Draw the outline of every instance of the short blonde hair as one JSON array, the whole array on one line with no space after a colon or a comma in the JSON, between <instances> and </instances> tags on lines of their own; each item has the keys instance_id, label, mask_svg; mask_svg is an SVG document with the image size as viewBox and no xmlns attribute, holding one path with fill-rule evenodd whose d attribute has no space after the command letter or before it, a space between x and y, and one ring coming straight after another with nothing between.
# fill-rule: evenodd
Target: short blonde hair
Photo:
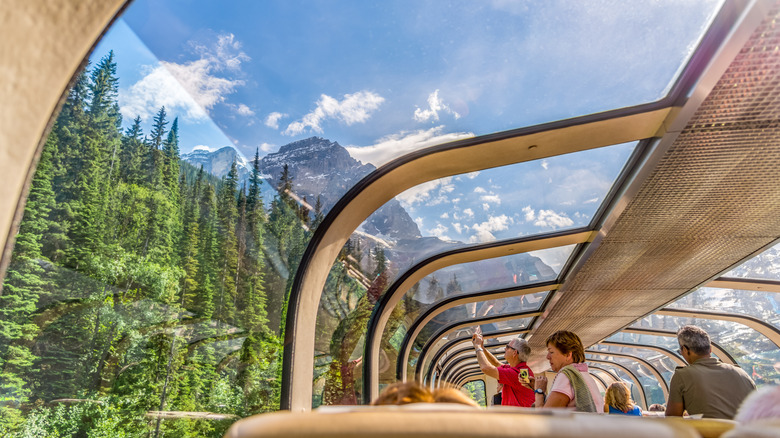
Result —
<instances>
[{"instance_id":1,"label":"short blonde hair","mask_svg":"<svg viewBox=\"0 0 780 438\"><path fill-rule=\"evenodd\" d=\"M439 388L433 391L433 395L435 403L453 403L462 404L474 407L480 407L477 403L459 390L453 387L446 387L442 388Z\"/></svg>"},{"instance_id":2,"label":"short blonde hair","mask_svg":"<svg viewBox=\"0 0 780 438\"><path fill-rule=\"evenodd\" d=\"M605 394L605 404L615 408L623 412L627 412L633 408L634 404L630 397L630 390L626 384L622 382L613 382L608 388Z\"/></svg>"},{"instance_id":3,"label":"short blonde hair","mask_svg":"<svg viewBox=\"0 0 780 438\"><path fill-rule=\"evenodd\" d=\"M413 403L434 403L434 398L432 394L429 390L415 382L397 382L386 387L371 404L374 405L401 405Z\"/></svg>"}]
</instances>

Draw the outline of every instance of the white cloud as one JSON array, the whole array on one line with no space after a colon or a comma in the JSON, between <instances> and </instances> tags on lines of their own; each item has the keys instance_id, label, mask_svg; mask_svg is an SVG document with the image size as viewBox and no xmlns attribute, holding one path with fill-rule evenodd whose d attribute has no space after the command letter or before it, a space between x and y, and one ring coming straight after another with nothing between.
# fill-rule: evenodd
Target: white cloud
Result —
<instances>
[{"instance_id":1,"label":"white cloud","mask_svg":"<svg viewBox=\"0 0 780 438\"><path fill-rule=\"evenodd\" d=\"M239 115L246 116L252 116L256 113L250 109L247 105L243 104L239 104L237 107L236 111Z\"/></svg>"},{"instance_id":2,"label":"white cloud","mask_svg":"<svg viewBox=\"0 0 780 438\"><path fill-rule=\"evenodd\" d=\"M261 144L260 143L259 147L261 151L266 152L271 152L275 150L277 146L272 144L266 143L265 142Z\"/></svg>"},{"instance_id":3,"label":"white cloud","mask_svg":"<svg viewBox=\"0 0 780 438\"><path fill-rule=\"evenodd\" d=\"M429 120L438 121L439 119L439 112L442 111L453 115L455 119L460 119L460 114L452 109L444 103L442 99L439 98L439 90L438 89L429 95L427 100L428 108L424 110L418 107L415 109L414 116L414 120L418 122L425 122Z\"/></svg>"},{"instance_id":4,"label":"white cloud","mask_svg":"<svg viewBox=\"0 0 780 438\"><path fill-rule=\"evenodd\" d=\"M198 150L202 150L210 152L213 152L219 149L215 147L211 147L204 145L195 145L197 146L193 147L192 152L194 152Z\"/></svg>"},{"instance_id":5,"label":"white cloud","mask_svg":"<svg viewBox=\"0 0 780 438\"><path fill-rule=\"evenodd\" d=\"M526 222L530 222L534 220L535 218L535 211L529 206L527 206L522 209L522 211L525 215L525 220Z\"/></svg>"},{"instance_id":6,"label":"white cloud","mask_svg":"<svg viewBox=\"0 0 780 438\"><path fill-rule=\"evenodd\" d=\"M416 217L415 219L414 217L414 222L417 224L420 229L423 229L424 219L421 217Z\"/></svg>"},{"instance_id":7,"label":"white cloud","mask_svg":"<svg viewBox=\"0 0 780 438\"><path fill-rule=\"evenodd\" d=\"M453 223L452 225L455 230L460 235L465 228L467 231L468 227L467 226L463 226L459 223Z\"/></svg>"},{"instance_id":8,"label":"white cloud","mask_svg":"<svg viewBox=\"0 0 780 438\"><path fill-rule=\"evenodd\" d=\"M264 122L265 125L273 129L279 129L279 120L288 116L287 114L276 112L271 112L266 118Z\"/></svg>"},{"instance_id":9,"label":"white cloud","mask_svg":"<svg viewBox=\"0 0 780 438\"><path fill-rule=\"evenodd\" d=\"M467 209L463 210L463 213L469 217L473 217L474 215L474 213L472 209L470 208L465 208Z\"/></svg>"},{"instance_id":10,"label":"white cloud","mask_svg":"<svg viewBox=\"0 0 780 438\"><path fill-rule=\"evenodd\" d=\"M449 213L447 212L445 212L439 216L441 217L439 218L444 219L448 219L449 217Z\"/></svg>"},{"instance_id":11,"label":"white cloud","mask_svg":"<svg viewBox=\"0 0 780 438\"><path fill-rule=\"evenodd\" d=\"M486 203L484 203L483 202L482 207L484 211L488 211L490 209L490 205Z\"/></svg>"},{"instance_id":12,"label":"white cloud","mask_svg":"<svg viewBox=\"0 0 780 438\"><path fill-rule=\"evenodd\" d=\"M557 213L552 210L539 210L538 215L536 213L529 205L521 210L525 213L525 218L526 222L532 222L536 226L555 229L565 227L571 226L575 223L563 213Z\"/></svg>"},{"instance_id":13,"label":"white cloud","mask_svg":"<svg viewBox=\"0 0 780 438\"><path fill-rule=\"evenodd\" d=\"M541 163L542 168L546 170L549 168L549 162L547 160L543 160Z\"/></svg>"},{"instance_id":14,"label":"white cloud","mask_svg":"<svg viewBox=\"0 0 780 438\"><path fill-rule=\"evenodd\" d=\"M412 132L406 132L406 131L380 138L374 145L362 147L352 146L346 148L352 157L364 163L370 163L378 167L392 160L409 152L415 151L426 147L445 143L465 138L473 137L474 133L455 132L457 133L442 133L444 126L438 126L425 130L420 130Z\"/></svg>"},{"instance_id":15,"label":"white cloud","mask_svg":"<svg viewBox=\"0 0 780 438\"><path fill-rule=\"evenodd\" d=\"M487 191L483 188L479 186L473 189L474 193L486 193Z\"/></svg>"},{"instance_id":16,"label":"white cloud","mask_svg":"<svg viewBox=\"0 0 780 438\"><path fill-rule=\"evenodd\" d=\"M446 241L452 240L444 233L447 233L448 229L448 227L447 227L442 224L437 224L433 229L429 229L428 232L432 235L437 237L443 240L448 240Z\"/></svg>"},{"instance_id":17,"label":"white cloud","mask_svg":"<svg viewBox=\"0 0 780 438\"><path fill-rule=\"evenodd\" d=\"M478 224L474 224L471 228L476 234L470 237L470 242L487 242L496 240L496 238L492 232L506 230L509 224L513 222L511 218L503 214L502 215L489 217L487 221Z\"/></svg>"},{"instance_id":18,"label":"white cloud","mask_svg":"<svg viewBox=\"0 0 780 438\"><path fill-rule=\"evenodd\" d=\"M123 116L130 118L140 116L142 120L148 120L164 105L169 114L179 114L193 121L200 121L208 118L207 111L224 100L226 95L233 93L237 87L244 84L243 80L227 77L217 76L217 73L228 71L233 74L240 73L241 62L251 59L244 52L240 51L240 44L232 34L219 35L216 43L211 45L193 45L194 51L201 58L181 64L161 60L157 66L147 66L143 78L126 89L120 89L119 94L120 107ZM237 107L239 113L251 109L240 103Z\"/></svg>"},{"instance_id":19,"label":"white cloud","mask_svg":"<svg viewBox=\"0 0 780 438\"><path fill-rule=\"evenodd\" d=\"M500 196L495 194L490 194L492 195L484 195L480 197L481 200L485 202L497 204L501 204L501 200Z\"/></svg>"},{"instance_id":20,"label":"white cloud","mask_svg":"<svg viewBox=\"0 0 780 438\"><path fill-rule=\"evenodd\" d=\"M468 173L466 175L469 179L473 179L477 177L480 173L480 171L476 171Z\"/></svg>"},{"instance_id":21,"label":"white cloud","mask_svg":"<svg viewBox=\"0 0 780 438\"><path fill-rule=\"evenodd\" d=\"M308 129L314 132L323 133L321 125L324 120L331 119L340 120L348 126L368 120L372 112L378 109L385 99L379 95L368 91L360 91L353 94L345 94L341 101L327 95L323 94L317 102L317 107L311 112L304 115L302 119L289 124L283 134L292 136L300 134Z\"/></svg>"},{"instance_id":22,"label":"white cloud","mask_svg":"<svg viewBox=\"0 0 780 438\"><path fill-rule=\"evenodd\" d=\"M451 182L453 177L447 177L438 180L430 181L420 184L405 191L398 195L397 198L405 208L409 208L424 202L429 206L436 205L447 202L446 194L451 192L455 189ZM433 193L436 197L432 197Z\"/></svg>"},{"instance_id":23,"label":"white cloud","mask_svg":"<svg viewBox=\"0 0 780 438\"><path fill-rule=\"evenodd\" d=\"M599 199L598 197L594 198L593 198L583 201L583 204L586 204L597 203Z\"/></svg>"}]
</instances>

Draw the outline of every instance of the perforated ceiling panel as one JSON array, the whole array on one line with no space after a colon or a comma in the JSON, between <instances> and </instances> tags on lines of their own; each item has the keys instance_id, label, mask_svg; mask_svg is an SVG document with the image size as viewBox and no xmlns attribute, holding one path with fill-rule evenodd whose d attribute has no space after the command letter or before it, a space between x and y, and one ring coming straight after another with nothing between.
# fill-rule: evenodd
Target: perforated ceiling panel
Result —
<instances>
[{"instance_id":1,"label":"perforated ceiling panel","mask_svg":"<svg viewBox=\"0 0 780 438\"><path fill-rule=\"evenodd\" d=\"M780 30L776 6L752 35L682 131L642 182L633 197L596 248L577 271L567 278L550 313L535 330L531 342L535 352L531 361L535 367L546 367L544 339L555 331L565 329L578 333L586 346L595 343L633 321L675 299L764 247L780 237L780 50Z\"/></svg>"}]
</instances>

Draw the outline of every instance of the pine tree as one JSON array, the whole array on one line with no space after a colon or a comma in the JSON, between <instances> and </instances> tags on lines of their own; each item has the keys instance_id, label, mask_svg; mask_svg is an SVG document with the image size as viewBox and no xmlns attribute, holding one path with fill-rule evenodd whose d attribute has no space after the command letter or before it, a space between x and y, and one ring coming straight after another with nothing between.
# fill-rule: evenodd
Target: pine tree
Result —
<instances>
[{"instance_id":1,"label":"pine tree","mask_svg":"<svg viewBox=\"0 0 780 438\"><path fill-rule=\"evenodd\" d=\"M163 178L165 186L168 188L172 196L178 197L178 182L180 170L179 159L178 117L176 117L172 123L171 128L163 145Z\"/></svg>"},{"instance_id":2,"label":"pine tree","mask_svg":"<svg viewBox=\"0 0 780 438\"><path fill-rule=\"evenodd\" d=\"M218 207L218 227L220 239L220 246L219 251L222 265L219 274L219 288L215 316L219 321L231 323L234 321L235 283L235 274L238 268L238 256L236 230L238 215L236 200L236 194L238 181L237 164L233 162L230 170L226 176L219 196Z\"/></svg>"},{"instance_id":3,"label":"pine tree","mask_svg":"<svg viewBox=\"0 0 780 438\"><path fill-rule=\"evenodd\" d=\"M314 217L312 221L311 227L313 231L317 229L322 222L324 218L324 214L322 210L322 203L321 198L318 194L316 201L314 209Z\"/></svg>"},{"instance_id":4,"label":"pine tree","mask_svg":"<svg viewBox=\"0 0 780 438\"><path fill-rule=\"evenodd\" d=\"M33 362L36 358L28 343L40 330L31 320L31 316L36 310L39 299L47 293L47 283L45 272L40 263L41 256L41 242L50 226L48 216L54 204L54 193L52 189L52 153L56 146L54 137L50 135L44 148L33 180L25 207L24 219L20 225L10 266L7 271L0 297L0 395L0 430L11 428L20 421L19 412L16 406L27 401L32 389L28 383Z\"/></svg>"}]
</instances>

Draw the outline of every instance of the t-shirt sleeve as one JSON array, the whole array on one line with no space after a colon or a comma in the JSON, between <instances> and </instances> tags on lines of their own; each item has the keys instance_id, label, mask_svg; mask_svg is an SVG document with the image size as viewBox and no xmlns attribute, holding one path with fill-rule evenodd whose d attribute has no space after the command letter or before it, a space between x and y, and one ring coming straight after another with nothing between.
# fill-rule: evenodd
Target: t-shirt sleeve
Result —
<instances>
[{"instance_id":1,"label":"t-shirt sleeve","mask_svg":"<svg viewBox=\"0 0 780 438\"><path fill-rule=\"evenodd\" d=\"M667 403L683 403L682 389L683 385L681 374L678 369L673 375L670 382L669 396L668 397Z\"/></svg>"},{"instance_id":2,"label":"t-shirt sleeve","mask_svg":"<svg viewBox=\"0 0 780 438\"><path fill-rule=\"evenodd\" d=\"M551 388L549 392L558 392L568 396L570 400L574 400L574 392L571 384L568 378L565 374L560 373L556 375Z\"/></svg>"},{"instance_id":3,"label":"t-shirt sleeve","mask_svg":"<svg viewBox=\"0 0 780 438\"><path fill-rule=\"evenodd\" d=\"M497 366L498 376L498 382L502 384L515 385L519 383L518 376L518 371L510 367L506 366Z\"/></svg>"}]
</instances>

